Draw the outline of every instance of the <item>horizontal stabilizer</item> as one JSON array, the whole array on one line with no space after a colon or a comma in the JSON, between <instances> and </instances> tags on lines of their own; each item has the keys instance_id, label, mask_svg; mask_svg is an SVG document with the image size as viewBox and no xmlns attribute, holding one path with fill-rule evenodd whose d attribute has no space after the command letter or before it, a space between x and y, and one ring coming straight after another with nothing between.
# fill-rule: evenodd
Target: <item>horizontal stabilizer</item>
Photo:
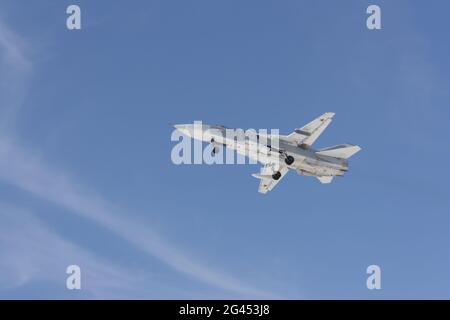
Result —
<instances>
[{"instance_id":1,"label":"horizontal stabilizer","mask_svg":"<svg viewBox=\"0 0 450 320\"><path fill-rule=\"evenodd\" d=\"M318 176L317 178L322 184L326 184L331 183L332 179L333 181L333 176Z\"/></svg>"},{"instance_id":2,"label":"horizontal stabilizer","mask_svg":"<svg viewBox=\"0 0 450 320\"><path fill-rule=\"evenodd\" d=\"M280 166L276 170L277 166L272 163L267 163L263 168L262 166L260 173L252 174L256 178L260 179L260 183L258 191L259 192L264 194L273 189L281 180L285 176L288 171L287 166ZM272 176L275 175L275 179L274 176Z\"/></svg>"},{"instance_id":3,"label":"horizontal stabilizer","mask_svg":"<svg viewBox=\"0 0 450 320\"><path fill-rule=\"evenodd\" d=\"M347 159L362 149L359 146L347 144L341 144L343 145L339 145L322 149L316 152L317 155L321 155L328 156L336 158L345 159Z\"/></svg>"},{"instance_id":4,"label":"horizontal stabilizer","mask_svg":"<svg viewBox=\"0 0 450 320\"><path fill-rule=\"evenodd\" d=\"M252 175L252 176L258 179L272 179L272 175L271 174L269 175L265 175L257 173L253 174Z\"/></svg>"}]
</instances>

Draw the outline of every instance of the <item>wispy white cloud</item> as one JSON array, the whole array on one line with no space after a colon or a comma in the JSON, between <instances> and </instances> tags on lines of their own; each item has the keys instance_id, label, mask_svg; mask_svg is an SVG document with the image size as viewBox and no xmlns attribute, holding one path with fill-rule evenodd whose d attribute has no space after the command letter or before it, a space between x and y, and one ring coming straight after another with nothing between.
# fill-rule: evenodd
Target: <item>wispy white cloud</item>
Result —
<instances>
[{"instance_id":1,"label":"wispy white cloud","mask_svg":"<svg viewBox=\"0 0 450 320\"><path fill-rule=\"evenodd\" d=\"M169 266L183 274L188 275L207 284L239 294L244 297L273 297L268 293L251 287L229 275L215 271L182 252L165 240L147 225L131 220L130 215L125 218L114 205L98 196L92 190L88 191L62 171L49 166L36 156L12 143L0 138L0 178L21 189L31 193L45 200L65 208L83 217L91 220L106 228L143 251L158 258Z\"/></svg>"},{"instance_id":2,"label":"wispy white cloud","mask_svg":"<svg viewBox=\"0 0 450 320\"><path fill-rule=\"evenodd\" d=\"M132 220L127 216L122 215L125 210L120 210L111 202L101 197L93 190L88 190L63 171L47 163L27 147L22 147L12 136L11 131L5 123L10 123L21 103L24 94L23 89L28 79L32 65L23 52L26 46L23 41L0 21L0 72L1 94L7 94L7 99L2 99L0 108L0 178L9 183L42 199L67 209L106 228L115 234L148 254L157 258L176 271L209 285L241 296L254 298L263 297L269 298L274 296L268 293L245 284L236 278L225 273L217 271L182 251L164 239L147 225ZM19 281L26 281L28 277L18 277ZM30 276L33 272L25 272Z\"/></svg>"},{"instance_id":3,"label":"wispy white cloud","mask_svg":"<svg viewBox=\"0 0 450 320\"><path fill-rule=\"evenodd\" d=\"M135 293L140 289L138 276L130 277L130 270L124 270L98 257L78 246L62 238L47 227L28 210L0 202L0 217L1 221L0 228L0 287L3 292L32 283L45 281L50 282L62 290L66 290L65 285L67 275L63 272L70 263L80 265L82 272L82 293L95 298L123 298L123 292L130 292ZM47 292L45 297L52 297L55 293Z\"/></svg>"},{"instance_id":4,"label":"wispy white cloud","mask_svg":"<svg viewBox=\"0 0 450 320\"><path fill-rule=\"evenodd\" d=\"M23 100L28 80L32 70L32 61L26 56L25 52L29 52L29 48L23 40L16 34L9 29L5 24L0 21L0 132L9 128L14 124L15 118L19 110Z\"/></svg>"},{"instance_id":5,"label":"wispy white cloud","mask_svg":"<svg viewBox=\"0 0 450 320\"><path fill-rule=\"evenodd\" d=\"M31 67L31 61L25 56L24 52L27 48L26 44L18 35L13 32L8 28L0 20L0 45L4 51L2 57L2 61L12 64L13 68L25 70Z\"/></svg>"}]
</instances>

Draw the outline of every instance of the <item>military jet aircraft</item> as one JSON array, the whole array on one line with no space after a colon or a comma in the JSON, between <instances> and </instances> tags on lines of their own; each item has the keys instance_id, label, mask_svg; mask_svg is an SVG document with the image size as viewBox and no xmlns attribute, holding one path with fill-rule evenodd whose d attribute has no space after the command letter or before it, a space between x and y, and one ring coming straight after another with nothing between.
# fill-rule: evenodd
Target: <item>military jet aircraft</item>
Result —
<instances>
[{"instance_id":1,"label":"military jet aircraft","mask_svg":"<svg viewBox=\"0 0 450 320\"><path fill-rule=\"evenodd\" d=\"M264 135L256 134L256 139L237 139L236 136L231 137L225 133L228 128L220 125L201 125L200 129L195 129L195 124L179 124L174 126L182 133L195 139L213 144L212 153L220 152L220 147L224 146L259 162L263 165L259 173L252 175L260 180L259 193L266 193L274 188L287 173L291 169L302 175L315 177L322 183L326 184L331 182L335 176L343 176L348 169L348 158L362 149L358 145L342 144L317 150L310 148L331 122L335 113L327 112L288 135Z\"/></svg>"}]
</instances>

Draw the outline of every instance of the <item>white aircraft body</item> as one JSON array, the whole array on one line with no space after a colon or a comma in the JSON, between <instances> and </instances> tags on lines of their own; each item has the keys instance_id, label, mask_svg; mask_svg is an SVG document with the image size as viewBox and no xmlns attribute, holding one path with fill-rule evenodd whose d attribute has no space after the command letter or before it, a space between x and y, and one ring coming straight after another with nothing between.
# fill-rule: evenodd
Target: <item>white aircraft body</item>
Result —
<instances>
[{"instance_id":1,"label":"white aircraft body","mask_svg":"<svg viewBox=\"0 0 450 320\"><path fill-rule=\"evenodd\" d=\"M220 147L224 146L259 162L263 165L259 173L252 175L260 180L259 193L266 193L274 188L287 173L291 169L302 175L315 177L322 183L330 183L335 176L343 176L348 169L348 158L362 149L358 145L343 144L316 150L311 147L312 145L332 121L334 113L328 112L288 135L267 135L263 137L256 135L256 140L246 139L240 140L228 137L224 132L228 129L223 126L202 124L199 130L195 124L180 124L174 126L182 133L195 139L213 144L213 153L219 152ZM276 138L277 143L273 144Z\"/></svg>"}]
</instances>

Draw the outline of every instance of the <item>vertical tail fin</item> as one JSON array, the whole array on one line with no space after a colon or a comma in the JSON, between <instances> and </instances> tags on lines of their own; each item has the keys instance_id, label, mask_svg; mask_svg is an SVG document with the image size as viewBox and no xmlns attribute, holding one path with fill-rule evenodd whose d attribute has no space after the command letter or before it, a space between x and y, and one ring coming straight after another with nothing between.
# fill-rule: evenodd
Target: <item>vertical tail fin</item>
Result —
<instances>
[{"instance_id":1,"label":"vertical tail fin","mask_svg":"<svg viewBox=\"0 0 450 320\"><path fill-rule=\"evenodd\" d=\"M298 145L302 145L311 146L323 132L331 122L333 117L335 114L332 112L327 112L307 124L301 128L295 130L294 132L287 136L287 138L293 141Z\"/></svg>"}]
</instances>

